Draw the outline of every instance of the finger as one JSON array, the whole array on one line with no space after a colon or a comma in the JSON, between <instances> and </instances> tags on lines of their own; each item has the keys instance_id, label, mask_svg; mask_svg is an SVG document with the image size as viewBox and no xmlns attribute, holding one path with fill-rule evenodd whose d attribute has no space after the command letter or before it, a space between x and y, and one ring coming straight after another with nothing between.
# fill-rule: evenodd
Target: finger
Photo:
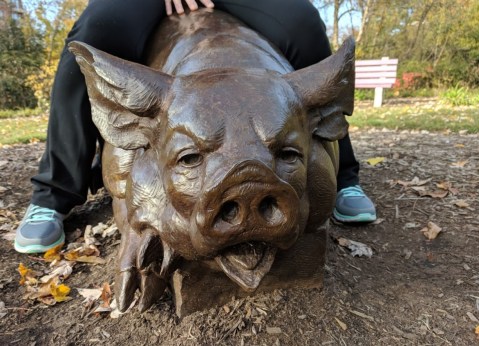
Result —
<instances>
[{"instance_id":1,"label":"finger","mask_svg":"<svg viewBox=\"0 0 479 346\"><path fill-rule=\"evenodd\" d=\"M166 13L168 16L172 15L173 11L172 10L172 0L165 0Z\"/></svg>"},{"instance_id":2,"label":"finger","mask_svg":"<svg viewBox=\"0 0 479 346\"><path fill-rule=\"evenodd\" d=\"M188 6L191 11L194 11L198 9L198 6L195 0L185 0Z\"/></svg>"},{"instance_id":3,"label":"finger","mask_svg":"<svg viewBox=\"0 0 479 346\"><path fill-rule=\"evenodd\" d=\"M173 0L176 11L178 14L182 14L184 13L184 9L182 4L182 0Z\"/></svg>"},{"instance_id":4,"label":"finger","mask_svg":"<svg viewBox=\"0 0 479 346\"><path fill-rule=\"evenodd\" d=\"M200 0L203 5L208 8L214 8L214 3L210 0Z\"/></svg>"}]
</instances>

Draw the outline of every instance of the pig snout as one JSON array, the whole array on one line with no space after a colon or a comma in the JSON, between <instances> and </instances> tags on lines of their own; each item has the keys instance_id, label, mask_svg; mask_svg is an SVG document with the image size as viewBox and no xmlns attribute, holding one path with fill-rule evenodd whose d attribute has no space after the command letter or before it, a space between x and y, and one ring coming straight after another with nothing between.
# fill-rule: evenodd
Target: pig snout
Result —
<instances>
[{"instance_id":1,"label":"pig snout","mask_svg":"<svg viewBox=\"0 0 479 346\"><path fill-rule=\"evenodd\" d=\"M198 203L195 214L196 230L193 241L199 248L200 252L204 245L212 246L218 250L227 246L249 241L262 241L271 243L281 248L287 248L295 241L298 235L299 199L294 189L286 182L282 180L270 169L259 161L246 161L233 167L223 178L216 178L220 181L208 189Z\"/></svg>"}]
</instances>

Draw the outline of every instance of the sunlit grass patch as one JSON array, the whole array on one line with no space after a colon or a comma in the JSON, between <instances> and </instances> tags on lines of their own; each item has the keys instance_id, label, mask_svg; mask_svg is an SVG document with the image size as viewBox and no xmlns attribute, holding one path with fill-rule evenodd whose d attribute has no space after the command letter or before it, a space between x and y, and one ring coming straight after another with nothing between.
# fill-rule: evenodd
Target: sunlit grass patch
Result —
<instances>
[{"instance_id":1,"label":"sunlit grass patch","mask_svg":"<svg viewBox=\"0 0 479 346\"><path fill-rule=\"evenodd\" d=\"M347 118L351 125L361 128L374 127L405 130L450 131L454 132L465 131L469 133L479 133L479 112L477 108L473 107L454 107L437 104L429 105L412 105L388 106L387 104L380 108L366 107L356 108L353 116Z\"/></svg>"},{"instance_id":2,"label":"sunlit grass patch","mask_svg":"<svg viewBox=\"0 0 479 346\"><path fill-rule=\"evenodd\" d=\"M10 118L0 119L0 144L4 145L7 144L28 143L38 141L44 141L46 138L47 125L48 121L48 116L44 115L44 116Z\"/></svg>"},{"instance_id":3,"label":"sunlit grass patch","mask_svg":"<svg viewBox=\"0 0 479 346\"><path fill-rule=\"evenodd\" d=\"M0 110L0 119L10 118L27 117L31 117L44 115L47 113L39 108L32 109L28 108L23 109L13 110L8 109L4 110Z\"/></svg>"}]
</instances>

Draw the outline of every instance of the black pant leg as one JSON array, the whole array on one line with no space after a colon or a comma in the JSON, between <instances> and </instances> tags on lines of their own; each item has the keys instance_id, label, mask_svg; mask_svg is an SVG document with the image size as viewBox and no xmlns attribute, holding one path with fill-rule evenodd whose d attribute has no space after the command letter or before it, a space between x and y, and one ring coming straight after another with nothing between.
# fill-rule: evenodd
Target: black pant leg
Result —
<instances>
[{"instance_id":1,"label":"black pant leg","mask_svg":"<svg viewBox=\"0 0 479 346\"><path fill-rule=\"evenodd\" d=\"M83 76L72 54L65 47L60 60L52 92L46 149L40 163L39 173L31 179L34 186L32 203L66 213L73 207L85 202L91 177L91 166L99 134L91 118L91 111ZM148 37L153 29L165 14L164 0L92 0L69 33L66 43L76 40L84 42L124 59L139 62L141 58Z\"/></svg>"},{"instance_id":2,"label":"black pant leg","mask_svg":"<svg viewBox=\"0 0 479 346\"><path fill-rule=\"evenodd\" d=\"M326 33L326 28L315 7L307 0L216 0L215 7L230 13L261 34L278 47L295 69L300 69L318 62L331 55L330 45ZM355 158L349 135L339 141L340 161L338 176L338 189L359 184L359 164Z\"/></svg>"},{"instance_id":3,"label":"black pant leg","mask_svg":"<svg viewBox=\"0 0 479 346\"><path fill-rule=\"evenodd\" d=\"M344 138L338 141L339 147L340 156L339 165L339 169L337 177L337 189L338 191L344 188L349 187L356 185L359 185L359 164L355 157L352 145L348 134Z\"/></svg>"}]
</instances>

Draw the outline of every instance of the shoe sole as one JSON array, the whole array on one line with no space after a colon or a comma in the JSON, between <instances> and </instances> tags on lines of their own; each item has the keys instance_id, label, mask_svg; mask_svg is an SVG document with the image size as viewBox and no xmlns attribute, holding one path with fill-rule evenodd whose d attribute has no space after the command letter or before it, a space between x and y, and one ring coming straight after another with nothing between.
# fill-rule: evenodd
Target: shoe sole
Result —
<instances>
[{"instance_id":1,"label":"shoe sole","mask_svg":"<svg viewBox=\"0 0 479 346\"><path fill-rule=\"evenodd\" d=\"M52 244L48 245L38 245L38 244L23 246L19 245L15 240L14 244L14 247L17 252L22 253L43 253L65 242L65 236L63 232L59 240Z\"/></svg>"},{"instance_id":2,"label":"shoe sole","mask_svg":"<svg viewBox=\"0 0 479 346\"><path fill-rule=\"evenodd\" d=\"M333 217L337 220L344 223L352 222L350 223L357 222L372 222L376 220L377 219L376 214L368 213L361 213L357 215L353 216L350 216L339 213L335 208L333 212Z\"/></svg>"}]
</instances>

